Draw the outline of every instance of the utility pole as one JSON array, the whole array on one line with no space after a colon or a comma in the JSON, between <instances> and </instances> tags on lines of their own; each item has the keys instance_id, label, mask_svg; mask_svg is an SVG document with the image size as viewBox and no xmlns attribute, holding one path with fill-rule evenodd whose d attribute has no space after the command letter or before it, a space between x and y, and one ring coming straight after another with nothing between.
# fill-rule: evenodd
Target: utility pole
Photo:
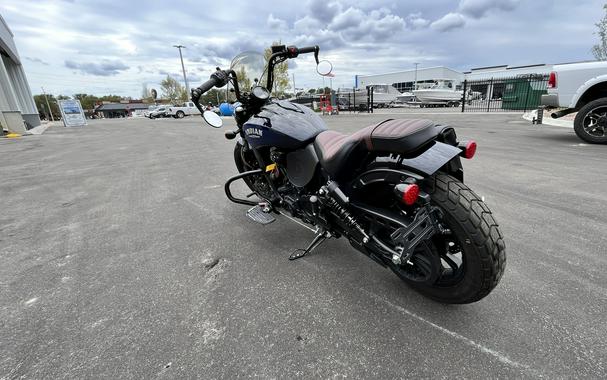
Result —
<instances>
[{"instance_id":1,"label":"utility pole","mask_svg":"<svg viewBox=\"0 0 607 380\"><path fill-rule=\"evenodd\" d=\"M292 73L293 89L294 93L294 97L297 98L297 90L295 84L295 78L294 73Z\"/></svg>"},{"instance_id":2,"label":"utility pole","mask_svg":"<svg viewBox=\"0 0 607 380\"><path fill-rule=\"evenodd\" d=\"M52 114L52 110L49 103L48 98L43 87L41 87L43 93L47 104L47 108L48 108L51 120L52 121L54 122L54 118Z\"/></svg>"},{"instance_id":3,"label":"utility pole","mask_svg":"<svg viewBox=\"0 0 607 380\"><path fill-rule=\"evenodd\" d=\"M190 95L189 85L187 79L184 64L183 62L182 51L181 49L186 47L182 45L174 45L172 46L178 48L181 62L182 67L183 75L184 80L186 89L186 96L189 97Z\"/></svg>"},{"instance_id":4,"label":"utility pole","mask_svg":"<svg viewBox=\"0 0 607 380\"><path fill-rule=\"evenodd\" d=\"M414 90L417 90L417 83L418 71L418 67L419 63L414 63L415 67L415 75Z\"/></svg>"}]
</instances>

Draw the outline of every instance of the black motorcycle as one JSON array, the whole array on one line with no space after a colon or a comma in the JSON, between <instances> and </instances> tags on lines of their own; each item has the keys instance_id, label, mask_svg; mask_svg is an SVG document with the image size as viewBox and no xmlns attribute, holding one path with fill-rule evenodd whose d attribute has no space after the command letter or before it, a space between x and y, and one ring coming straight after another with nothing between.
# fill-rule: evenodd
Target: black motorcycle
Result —
<instances>
[{"instance_id":1,"label":"black motorcycle","mask_svg":"<svg viewBox=\"0 0 607 380\"><path fill-rule=\"evenodd\" d=\"M271 55L267 63L261 54L245 53L235 57L229 70L217 70L208 81L192 91L192 100L212 127L222 127L221 117L211 111L203 112L198 99L208 90L230 84L237 100L234 111L237 129L224 133L227 139L237 139L233 157L239 174L229 179L225 185L226 196L233 202L252 206L246 213L255 222L266 224L273 222L277 213L291 218L315 231L315 237L306 249L296 249L288 259L300 259L329 238L345 237L353 247L383 266L391 269L403 280L422 294L443 303L472 303L488 295L498 283L504 271L506 260L504 240L489 208L464 182L460 157L471 159L477 150L475 141L458 141L453 128L426 120L389 119L369 126L349 135L328 130L320 117L308 107L271 97L274 69L276 65L305 53L313 53L319 75L328 75L332 69L331 63L318 60L319 47L273 46ZM233 182L242 179L253 192L246 198L233 196L230 186Z\"/></svg>"}]
</instances>

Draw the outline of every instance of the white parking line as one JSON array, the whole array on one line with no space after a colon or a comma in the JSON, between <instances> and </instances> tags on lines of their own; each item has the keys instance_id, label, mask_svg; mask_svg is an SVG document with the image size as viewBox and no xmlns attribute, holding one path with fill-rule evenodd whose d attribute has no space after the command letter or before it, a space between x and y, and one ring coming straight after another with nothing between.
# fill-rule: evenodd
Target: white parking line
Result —
<instances>
[{"instance_id":1,"label":"white parking line","mask_svg":"<svg viewBox=\"0 0 607 380\"><path fill-rule=\"evenodd\" d=\"M360 290L376 300L382 302L407 315L412 318L424 323L466 344L479 350L480 351L493 357L502 363L514 368L521 369L535 376L540 375L528 366L512 360L503 354L480 344L466 337L447 329L432 322L400 306L393 303L382 297L363 288L360 288Z\"/></svg>"}]
</instances>

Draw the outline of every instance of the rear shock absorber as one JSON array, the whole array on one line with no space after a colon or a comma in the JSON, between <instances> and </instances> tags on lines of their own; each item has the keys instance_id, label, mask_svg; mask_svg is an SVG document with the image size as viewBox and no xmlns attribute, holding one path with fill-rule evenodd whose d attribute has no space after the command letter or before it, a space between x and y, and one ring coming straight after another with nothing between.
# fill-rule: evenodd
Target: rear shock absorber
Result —
<instances>
[{"instance_id":1,"label":"rear shock absorber","mask_svg":"<svg viewBox=\"0 0 607 380\"><path fill-rule=\"evenodd\" d=\"M343 202L347 203L348 199L343 194L335 182L329 182L328 188L324 186L318 191L324 201L323 203L333 211L340 219L344 221L349 228L354 229L360 233L363 238L362 240L365 245L371 240L364 230L353 215L332 196L334 194Z\"/></svg>"}]
</instances>

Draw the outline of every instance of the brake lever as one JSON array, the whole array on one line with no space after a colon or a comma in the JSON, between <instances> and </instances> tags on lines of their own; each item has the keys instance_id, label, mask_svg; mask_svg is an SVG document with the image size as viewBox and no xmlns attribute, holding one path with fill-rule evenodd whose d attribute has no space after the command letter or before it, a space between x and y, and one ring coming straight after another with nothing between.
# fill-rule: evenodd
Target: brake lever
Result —
<instances>
[{"instance_id":1,"label":"brake lever","mask_svg":"<svg viewBox=\"0 0 607 380\"><path fill-rule=\"evenodd\" d=\"M319 49L316 49L314 53L314 55L317 65L319 64Z\"/></svg>"}]
</instances>

